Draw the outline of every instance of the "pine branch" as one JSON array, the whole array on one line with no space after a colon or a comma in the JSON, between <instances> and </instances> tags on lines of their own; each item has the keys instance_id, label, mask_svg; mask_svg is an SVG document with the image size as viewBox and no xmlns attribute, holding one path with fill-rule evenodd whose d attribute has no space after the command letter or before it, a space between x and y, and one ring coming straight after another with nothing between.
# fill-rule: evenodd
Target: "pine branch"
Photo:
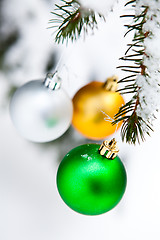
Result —
<instances>
[{"instance_id":1,"label":"pine branch","mask_svg":"<svg viewBox=\"0 0 160 240\"><path fill-rule=\"evenodd\" d=\"M69 39L72 41L76 40L81 34L83 29L85 35L86 34L87 34L90 28L93 31L94 28L97 28L97 23L96 16L95 12L90 9L83 8L80 3L76 0L66 1L68 0L61 0L61 5L56 4L55 7L56 5L55 11L51 12L54 16L54 18L50 20L50 24L54 24L49 28L57 28L55 32L56 32L55 42L59 43L62 42L62 43L66 40L67 43ZM98 16L104 20L105 20L104 16L98 12Z\"/></svg>"},{"instance_id":2,"label":"pine branch","mask_svg":"<svg viewBox=\"0 0 160 240\"><path fill-rule=\"evenodd\" d=\"M139 97L140 88L137 84L137 76L147 76L147 70L144 64L144 56L146 55L145 51L146 51L144 44L144 40L149 36L149 32L144 32L143 27L147 20L146 15L148 10L148 6L142 6L141 8L142 12L138 15L132 14L128 15L124 15L120 16L132 19L132 24L124 26L128 29L125 36L134 30L134 36L131 44L128 44L128 48L126 52L124 57L119 59L123 61L128 64L117 67L123 71L130 72L130 75L119 80L119 83L128 83L125 87L118 90L121 94L130 93L134 94L130 101L128 101L125 105L120 108L118 113L115 115L115 119L112 124L116 124L123 120L121 131L122 140L135 145L136 142L140 143L140 138L143 142L145 139L145 134L149 134L150 130L152 130L150 122L143 119L137 113L137 109L140 104ZM132 8L135 9L138 0L133 0L128 2L125 6L132 5ZM129 64L132 63L132 65Z\"/></svg>"}]
</instances>

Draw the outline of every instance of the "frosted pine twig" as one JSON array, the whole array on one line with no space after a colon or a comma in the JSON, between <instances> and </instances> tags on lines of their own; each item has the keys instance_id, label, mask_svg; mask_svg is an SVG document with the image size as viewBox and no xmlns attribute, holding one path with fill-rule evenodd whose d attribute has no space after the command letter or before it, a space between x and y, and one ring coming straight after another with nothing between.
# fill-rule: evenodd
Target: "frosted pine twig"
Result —
<instances>
[{"instance_id":1,"label":"frosted pine twig","mask_svg":"<svg viewBox=\"0 0 160 240\"><path fill-rule=\"evenodd\" d=\"M50 24L52 24L50 28L56 28L55 32L56 34L55 38L55 42L59 43L61 42L63 43L66 39L66 43L69 40L74 41L78 39L82 33L83 31L84 35L90 31L88 30L93 31L96 27L97 29L97 17L101 18L105 20L104 16L100 13L96 13L90 8L85 7L77 0L69 0L71 1L65 0L61 0L59 4L55 4L55 8L56 7L52 13L53 17L50 21Z\"/></svg>"}]
</instances>

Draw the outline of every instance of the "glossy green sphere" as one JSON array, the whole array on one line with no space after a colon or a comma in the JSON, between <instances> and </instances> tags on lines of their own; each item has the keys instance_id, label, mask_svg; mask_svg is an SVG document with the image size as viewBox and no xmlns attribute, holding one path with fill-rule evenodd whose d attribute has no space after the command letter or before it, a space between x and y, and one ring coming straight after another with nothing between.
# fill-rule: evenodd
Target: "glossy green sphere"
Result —
<instances>
[{"instance_id":1,"label":"glossy green sphere","mask_svg":"<svg viewBox=\"0 0 160 240\"><path fill-rule=\"evenodd\" d=\"M126 172L124 166L118 156L112 160L100 155L98 150L100 146L99 144L86 144L77 147L73 149L67 154L65 156L60 164L57 174L57 184L58 190L60 195L64 201L69 207L77 212L87 215L98 215L106 212L110 210L118 204L122 197L125 191L126 185Z\"/></svg>"}]
</instances>

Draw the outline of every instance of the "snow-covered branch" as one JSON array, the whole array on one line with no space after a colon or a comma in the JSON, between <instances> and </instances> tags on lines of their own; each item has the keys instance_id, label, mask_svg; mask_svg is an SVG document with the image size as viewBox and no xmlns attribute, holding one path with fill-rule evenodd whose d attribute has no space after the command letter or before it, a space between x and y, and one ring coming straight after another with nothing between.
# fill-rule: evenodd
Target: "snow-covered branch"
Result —
<instances>
[{"instance_id":1,"label":"snow-covered branch","mask_svg":"<svg viewBox=\"0 0 160 240\"><path fill-rule=\"evenodd\" d=\"M139 88L139 104L136 110L137 115L142 118L145 122L149 122L151 125L155 115L156 111L160 108L160 0L156 0L152 1L148 0L137 0L136 11L139 15L139 11L143 5L147 7L146 19L143 25L143 31L148 36L144 40L144 48L145 52L143 58L143 65L145 66L145 70L144 74L137 76L136 83ZM145 131L146 126L144 123L143 127Z\"/></svg>"}]
</instances>

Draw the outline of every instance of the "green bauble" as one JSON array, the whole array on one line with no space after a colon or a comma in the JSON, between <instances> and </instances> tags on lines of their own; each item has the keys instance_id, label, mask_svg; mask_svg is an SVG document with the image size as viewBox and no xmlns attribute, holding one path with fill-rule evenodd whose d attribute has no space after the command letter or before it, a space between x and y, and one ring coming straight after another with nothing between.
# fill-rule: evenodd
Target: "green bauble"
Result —
<instances>
[{"instance_id":1,"label":"green bauble","mask_svg":"<svg viewBox=\"0 0 160 240\"><path fill-rule=\"evenodd\" d=\"M64 201L69 207L77 212L87 215L98 215L106 212L110 210L116 206L121 199L125 191L126 185L126 172L124 166L118 156L117 156L112 160L100 155L98 150L100 146L99 144L86 144L77 147L71 150L63 159L59 167L57 174L57 184L58 190L60 195Z\"/></svg>"}]
</instances>

